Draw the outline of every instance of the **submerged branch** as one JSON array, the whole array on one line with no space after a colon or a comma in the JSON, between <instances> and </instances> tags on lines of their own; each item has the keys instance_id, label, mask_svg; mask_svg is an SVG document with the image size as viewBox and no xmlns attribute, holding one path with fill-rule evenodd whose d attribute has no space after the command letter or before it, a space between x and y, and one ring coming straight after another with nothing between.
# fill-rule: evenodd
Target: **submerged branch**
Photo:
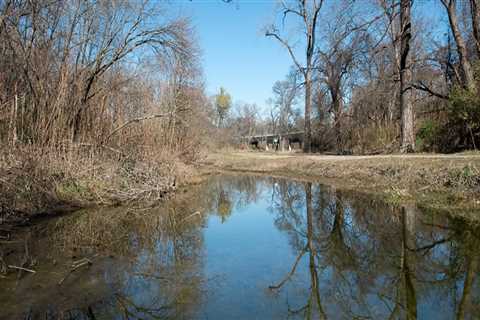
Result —
<instances>
[{"instance_id":1,"label":"submerged branch","mask_svg":"<svg viewBox=\"0 0 480 320\"><path fill-rule=\"evenodd\" d=\"M62 285L65 280L74 272L80 268L87 265L89 266L92 265L92 261L90 259L86 258L82 259L73 263L72 265L72 269L66 274L64 278L63 278L59 281L58 285Z\"/></svg>"},{"instance_id":2,"label":"submerged branch","mask_svg":"<svg viewBox=\"0 0 480 320\"><path fill-rule=\"evenodd\" d=\"M36 271L34 270L22 267L20 267L12 265L8 265L8 268L13 269L15 269L28 272L31 273L36 273Z\"/></svg>"}]
</instances>

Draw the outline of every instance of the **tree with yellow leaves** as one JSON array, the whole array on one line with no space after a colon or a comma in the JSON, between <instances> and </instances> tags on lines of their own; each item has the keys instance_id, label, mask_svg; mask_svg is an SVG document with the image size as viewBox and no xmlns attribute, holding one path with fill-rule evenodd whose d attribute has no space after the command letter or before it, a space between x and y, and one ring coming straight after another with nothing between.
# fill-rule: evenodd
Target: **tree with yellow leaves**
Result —
<instances>
[{"instance_id":1,"label":"tree with yellow leaves","mask_svg":"<svg viewBox=\"0 0 480 320\"><path fill-rule=\"evenodd\" d=\"M221 87L218 95L216 95L215 100L215 106L218 117L218 121L217 126L219 127L223 126L225 118L226 118L231 107L231 98L230 94L228 94L225 88Z\"/></svg>"}]
</instances>

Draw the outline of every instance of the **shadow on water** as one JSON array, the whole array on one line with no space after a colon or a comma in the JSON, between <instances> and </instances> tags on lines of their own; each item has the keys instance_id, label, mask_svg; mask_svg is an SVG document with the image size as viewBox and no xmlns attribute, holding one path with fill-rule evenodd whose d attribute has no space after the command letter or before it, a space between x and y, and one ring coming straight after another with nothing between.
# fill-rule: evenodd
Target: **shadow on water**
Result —
<instances>
[{"instance_id":1,"label":"shadow on water","mask_svg":"<svg viewBox=\"0 0 480 320\"><path fill-rule=\"evenodd\" d=\"M366 195L338 190L318 184L281 179L226 175L216 177L158 208L119 208L88 210L40 224L19 232L15 238L1 243L0 255L7 264L36 270L35 275L15 268L0 278L0 318L4 319L111 319L350 319L476 319L480 314L479 248L480 244L480 227L453 215L421 211L411 206L393 207ZM78 261L90 262L77 268Z\"/></svg>"}]
</instances>

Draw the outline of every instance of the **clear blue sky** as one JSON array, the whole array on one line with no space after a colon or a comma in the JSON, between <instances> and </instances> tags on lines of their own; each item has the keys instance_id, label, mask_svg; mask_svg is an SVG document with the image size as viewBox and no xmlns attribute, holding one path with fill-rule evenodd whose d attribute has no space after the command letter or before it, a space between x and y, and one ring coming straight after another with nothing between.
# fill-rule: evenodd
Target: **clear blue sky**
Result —
<instances>
[{"instance_id":1,"label":"clear blue sky","mask_svg":"<svg viewBox=\"0 0 480 320\"><path fill-rule=\"evenodd\" d=\"M231 3L225 3L220 0L194 0L192 1L173 1L172 5L178 8L179 13L189 15L198 34L198 42L202 50L203 67L206 83L207 94L212 95L216 93L221 85L225 87L235 101L242 101L252 103L257 103L260 107L264 107L266 99L271 96L271 89L275 81L284 79L292 62L286 51L273 39L265 37L262 30L268 21L272 21L274 16L275 1L262 0L238 1Z\"/></svg>"}]
</instances>

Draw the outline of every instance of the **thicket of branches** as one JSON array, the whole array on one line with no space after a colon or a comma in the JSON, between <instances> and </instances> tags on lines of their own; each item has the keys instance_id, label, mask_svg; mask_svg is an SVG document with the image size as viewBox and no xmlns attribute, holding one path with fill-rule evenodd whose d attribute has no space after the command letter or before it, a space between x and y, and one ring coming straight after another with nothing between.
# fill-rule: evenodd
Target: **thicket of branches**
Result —
<instances>
[{"instance_id":1,"label":"thicket of branches","mask_svg":"<svg viewBox=\"0 0 480 320\"><path fill-rule=\"evenodd\" d=\"M267 36L280 43L292 57L293 69L285 80L274 84L270 110L260 119L257 105L244 104L235 106L236 115L218 123L212 101L205 98L198 60L198 52L188 19L171 17L158 3L145 1L54 1L0 0L0 141L4 150L22 146L32 146L59 150L97 147L110 152L151 154L154 149L192 157L198 154L197 149L212 132L215 121L222 131L232 127L235 135L299 131L305 131L305 150L333 151L362 153L418 150L453 151L476 148L480 145L480 101L478 93L478 81L480 49L480 11L477 0L462 1L448 0L414 3L410 0L332 1L321 0L280 2L277 20L265 30ZM442 13L444 24L429 28L433 20L425 14L430 9Z\"/></svg>"},{"instance_id":2,"label":"thicket of branches","mask_svg":"<svg viewBox=\"0 0 480 320\"><path fill-rule=\"evenodd\" d=\"M65 1L45 0L34 1L22 0L0 0L0 141L4 149L27 145L60 149L93 146L120 153L140 152L145 155L157 149L194 157L204 130L208 130L209 119L204 107L207 103L203 90L201 74L197 59L198 52L188 18L170 18L157 2L139 1L97 1L69 0Z\"/></svg>"},{"instance_id":3,"label":"thicket of branches","mask_svg":"<svg viewBox=\"0 0 480 320\"><path fill-rule=\"evenodd\" d=\"M276 21L266 29L266 36L272 38L290 54L298 78L297 98L301 96L305 101L296 104L302 111L305 121L296 121L296 130L304 130L306 144L311 138L312 150L325 151L365 153L423 150L449 152L477 148L480 144L480 109L478 71L480 52L480 8L477 0L462 1L450 0L415 2L410 0L332 1L321 0L299 1L279 1ZM266 122L271 131L278 131L278 126L271 116ZM280 102L273 105L272 111L289 109ZM434 11L442 15L441 20L433 20L428 13ZM283 112L277 111L277 118Z\"/></svg>"}]
</instances>

